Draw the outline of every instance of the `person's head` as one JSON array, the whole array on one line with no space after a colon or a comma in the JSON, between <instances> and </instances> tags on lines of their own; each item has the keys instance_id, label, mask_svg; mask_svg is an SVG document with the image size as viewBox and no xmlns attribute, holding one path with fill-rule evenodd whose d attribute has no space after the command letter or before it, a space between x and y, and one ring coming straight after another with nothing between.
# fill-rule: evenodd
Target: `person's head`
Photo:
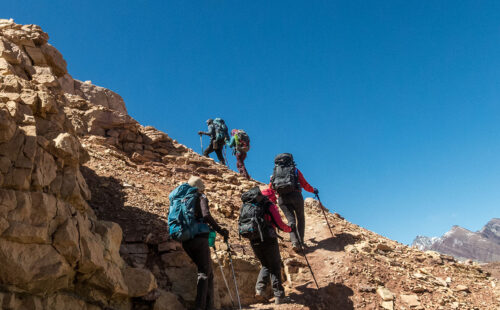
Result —
<instances>
[{"instance_id":1,"label":"person's head","mask_svg":"<svg viewBox=\"0 0 500 310\"><path fill-rule=\"evenodd\" d=\"M206 120L207 125L211 125L213 123L213 119L210 119Z\"/></svg>"},{"instance_id":2,"label":"person's head","mask_svg":"<svg viewBox=\"0 0 500 310\"><path fill-rule=\"evenodd\" d=\"M191 176L188 181L188 184L193 187L195 187L197 188L199 192L203 192L205 190L205 186L201 178L196 176Z\"/></svg>"},{"instance_id":3,"label":"person's head","mask_svg":"<svg viewBox=\"0 0 500 310\"><path fill-rule=\"evenodd\" d=\"M231 131L231 135L234 136L238 131L238 129L234 129Z\"/></svg>"}]
</instances>

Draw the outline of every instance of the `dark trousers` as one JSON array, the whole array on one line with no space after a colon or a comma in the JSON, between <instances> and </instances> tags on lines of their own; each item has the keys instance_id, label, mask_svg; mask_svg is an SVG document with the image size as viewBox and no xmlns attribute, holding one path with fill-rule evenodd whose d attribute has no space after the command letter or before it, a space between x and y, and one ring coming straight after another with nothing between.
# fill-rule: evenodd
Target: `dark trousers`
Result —
<instances>
[{"instance_id":1,"label":"dark trousers","mask_svg":"<svg viewBox=\"0 0 500 310\"><path fill-rule=\"evenodd\" d=\"M218 144L212 140L211 140L209 145L205 150L203 153L204 156L209 157L209 154L215 151L216 154L218 159L220 162L221 163L225 165L225 162L224 157L222 152L223 150L223 142L222 144L220 143ZM215 148L214 149L214 144L216 144Z\"/></svg>"},{"instance_id":2,"label":"dark trousers","mask_svg":"<svg viewBox=\"0 0 500 310\"><path fill-rule=\"evenodd\" d=\"M245 178L250 179L250 177L246 169L244 162L247 156L247 153L245 152L236 152L237 168L240 174L242 174Z\"/></svg>"},{"instance_id":3,"label":"dark trousers","mask_svg":"<svg viewBox=\"0 0 500 310\"><path fill-rule=\"evenodd\" d=\"M204 310L208 309L210 310L214 309L214 296L213 275L210 252L208 241L208 237L207 233L202 235L199 235L192 239L182 243L183 248L188 255L196 265L198 274L197 283L196 305L196 309Z\"/></svg>"},{"instance_id":4,"label":"dark trousers","mask_svg":"<svg viewBox=\"0 0 500 310\"><path fill-rule=\"evenodd\" d=\"M256 256L259 260L262 266L256 284L256 291L264 292L269 282L269 277L271 280L274 296L279 297L284 296L284 289L282 285L281 272L281 260L277 238L265 238L263 243L259 240L258 242L251 242L251 246Z\"/></svg>"},{"instance_id":5,"label":"dark trousers","mask_svg":"<svg viewBox=\"0 0 500 310\"><path fill-rule=\"evenodd\" d=\"M280 195L278 203L285 216L287 219L288 225L295 224L300 235L300 239L304 242L305 225L304 206L304 200L302 195L299 191L295 191L284 195ZM291 232L290 237L292 244L297 244L298 242L296 232Z\"/></svg>"}]
</instances>

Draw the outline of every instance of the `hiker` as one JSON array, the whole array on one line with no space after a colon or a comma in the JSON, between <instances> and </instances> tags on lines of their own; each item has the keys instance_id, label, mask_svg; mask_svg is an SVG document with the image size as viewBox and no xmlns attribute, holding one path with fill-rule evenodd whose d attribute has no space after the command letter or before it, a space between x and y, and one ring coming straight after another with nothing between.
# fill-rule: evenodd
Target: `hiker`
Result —
<instances>
[{"instance_id":1,"label":"hiker","mask_svg":"<svg viewBox=\"0 0 500 310\"><path fill-rule=\"evenodd\" d=\"M209 157L209 154L215 151L218 159L221 164L225 165L225 160L223 154L223 149L225 142L229 139L229 135L227 131L227 127L223 119L217 118L214 120L209 118L206 122L208 127L208 132L198 131L199 136L206 135L210 137L210 142L208 146L203 153L204 156Z\"/></svg>"},{"instance_id":2,"label":"hiker","mask_svg":"<svg viewBox=\"0 0 500 310\"><path fill-rule=\"evenodd\" d=\"M304 199L301 192L302 188L311 193L317 194L320 192L314 188L307 182L299 169L297 169L291 153L283 153L275 156L275 165L271 179L270 187L278 193L279 197L278 204L287 219L288 225L296 227L290 234L293 250L297 252L299 249L299 240L297 237L297 230L303 246L304 244L305 222L304 209Z\"/></svg>"},{"instance_id":3,"label":"hiker","mask_svg":"<svg viewBox=\"0 0 500 310\"><path fill-rule=\"evenodd\" d=\"M233 149L233 153L236 157L237 163L237 168L240 174L242 174L245 178L250 179L250 177L246 169L244 162L247 156L247 152L249 151L250 147L250 140L248 135L244 130L233 129L231 132L231 138L227 145Z\"/></svg>"},{"instance_id":4,"label":"hiker","mask_svg":"<svg viewBox=\"0 0 500 310\"><path fill-rule=\"evenodd\" d=\"M286 225L282 220L277 207L272 201L276 201L273 189L267 188L262 193L259 187L255 187L241 195L243 203L240 213L239 223L239 231L242 236L248 238L255 254L262 266L256 282L255 291L255 298L261 302L268 302L269 298L265 292L270 278L275 299L275 304L279 304L283 302L284 296L284 289L282 285L281 270L281 260L275 227L286 232L291 232L292 228Z\"/></svg>"},{"instance_id":5,"label":"hiker","mask_svg":"<svg viewBox=\"0 0 500 310\"><path fill-rule=\"evenodd\" d=\"M182 184L171 193L169 197L170 201L170 208L168 220L170 228L170 235L174 239L182 242L182 247L197 267L198 275L197 281L196 310L214 309L214 296L213 275L210 250L209 248L208 239L210 228L217 232L227 240L229 236L228 230L219 226L210 213L208 201L207 197L203 194L205 187L203 182L200 177L192 176L187 183ZM184 209L188 211L179 216L180 211L175 211ZM183 225L191 225L188 227L183 227ZM181 221L175 221L181 218ZM190 218L191 214L194 218Z\"/></svg>"}]
</instances>

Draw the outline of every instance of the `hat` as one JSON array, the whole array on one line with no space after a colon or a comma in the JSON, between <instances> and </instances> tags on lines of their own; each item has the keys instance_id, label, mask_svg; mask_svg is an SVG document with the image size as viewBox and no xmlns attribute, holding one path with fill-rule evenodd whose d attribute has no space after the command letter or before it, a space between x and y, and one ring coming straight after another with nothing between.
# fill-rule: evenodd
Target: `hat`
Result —
<instances>
[{"instance_id":1,"label":"hat","mask_svg":"<svg viewBox=\"0 0 500 310\"><path fill-rule=\"evenodd\" d=\"M208 119L207 118L206 123L210 124L213 123L213 119Z\"/></svg>"},{"instance_id":2,"label":"hat","mask_svg":"<svg viewBox=\"0 0 500 310\"><path fill-rule=\"evenodd\" d=\"M202 179L199 177L195 176L191 176L189 180L188 179L188 184L193 187L195 187L201 192L203 192L205 190L205 186Z\"/></svg>"}]
</instances>

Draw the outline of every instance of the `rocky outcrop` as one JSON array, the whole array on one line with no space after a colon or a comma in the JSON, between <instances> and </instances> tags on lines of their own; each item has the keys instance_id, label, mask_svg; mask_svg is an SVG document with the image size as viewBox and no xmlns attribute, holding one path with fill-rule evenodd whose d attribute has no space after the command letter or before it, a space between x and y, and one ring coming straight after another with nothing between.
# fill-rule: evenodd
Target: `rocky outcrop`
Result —
<instances>
[{"instance_id":1,"label":"rocky outcrop","mask_svg":"<svg viewBox=\"0 0 500 310\"><path fill-rule=\"evenodd\" d=\"M446 254L451 255L461 260L471 259L480 262L495 262L500 261L500 219L491 219L479 232L473 232L458 226L453 226L452 229L440 237L428 238L430 237L419 236L413 241L412 246L416 247L421 250L431 250Z\"/></svg>"},{"instance_id":2,"label":"rocky outcrop","mask_svg":"<svg viewBox=\"0 0 500 310\"><path fill-rule=\"evenodd\" d=\"M0 265L0 294L4 309L98 309L108 307L127 310L131 305L130 297L144 296L157 287L155 279L149 271L127 266L119 254L122 232L119 225L99 220L87 202L91 194L79 167L89 159L88 154L79 141L75 127L66 114L71 101L61 86L60 79L69 80L64 59L56 49L47 43L48 37L37 25L18 25L9 20L0 20ZM75 93L94 101L104 109L112 107L126 114L123 102L119 96L109 91L75 82Z\"/></svg>"}]
</instances>

